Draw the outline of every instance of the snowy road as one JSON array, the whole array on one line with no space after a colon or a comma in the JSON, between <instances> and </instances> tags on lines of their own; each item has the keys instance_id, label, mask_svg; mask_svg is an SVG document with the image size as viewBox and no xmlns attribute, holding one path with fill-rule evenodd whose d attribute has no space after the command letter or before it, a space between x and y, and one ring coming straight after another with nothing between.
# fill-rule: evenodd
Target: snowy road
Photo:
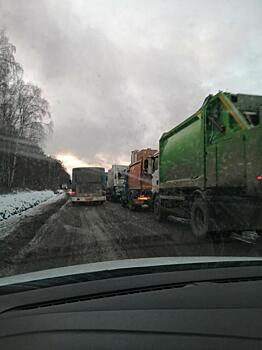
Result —
<instances>
[{"instance_id":1,"label":"snowy road","mask_svg":"<svg viewBox=\"0 0 262 350\"><path fill-rule=\"evenodd\" d=\"M200 242L197 242L191 232L189 225L178 223L171 219L164 223L155 222L152 213L148 211L132 212L115 203L106 203L101 206L73 206L70 202L63 199L50 205L44 213L35 216L27 217L27 221L23 221L23 225L12 234L9 240L2 240L0 255L5 257L1 267L1 275L20 273L56 267L70 265L100 261L133 258L168 256L212 256L216 255L239 256L262 256L262 245L260 239L255 245L249 245L242 242L232 240L228 236L218 237Z\"/></svg>"}]
</instances>

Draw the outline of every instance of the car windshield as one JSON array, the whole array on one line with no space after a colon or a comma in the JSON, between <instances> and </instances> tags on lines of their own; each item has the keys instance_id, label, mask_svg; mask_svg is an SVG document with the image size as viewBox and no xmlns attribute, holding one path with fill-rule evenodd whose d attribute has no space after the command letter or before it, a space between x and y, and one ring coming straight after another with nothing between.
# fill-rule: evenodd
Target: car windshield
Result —
<instances>
[{"instance_id":1,"label":"car windshield","mask_svg":"<svg viewBox=\"0 0 262 350\"><path fill-rule=\"evenodd\" d=\"M0 0L0 277L11 276L56 268L114 261L127 267L129 259L161 258L157 263L174 262L212 261L217 256L220 262L237 257L247 259L262 256L262 89L260 72L262 68L261 52L262 46L262 2L258 0L222 0L218 2L203 0L125 0Z\"/></svg>"}]
</instances>

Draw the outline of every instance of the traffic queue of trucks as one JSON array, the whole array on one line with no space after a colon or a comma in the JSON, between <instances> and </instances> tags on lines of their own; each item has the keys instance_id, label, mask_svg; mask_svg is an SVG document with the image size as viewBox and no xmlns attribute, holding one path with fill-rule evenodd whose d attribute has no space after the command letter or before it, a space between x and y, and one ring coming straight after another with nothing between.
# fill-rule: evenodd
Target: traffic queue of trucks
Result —
<instances>
[{"instance_id":1,"label":"traffic queue of trucks","mask_svg":"<svg viewBox=\"0 0 262 350\"><path fill-rule=\"evenodd\" d=\"M109 187L118 186L117 190L109 191L112 199L112 192L115 197L119 198L123 206L128 206L132 211L138 207L152 207L157 220L162 221L166 219L168 215L174 215L190 220L193 232L197 238L203 238L209 233L221 231L229 231L262 230L262 96L221 92L217 94L208 96L199 110L172 130L163 134L159 141L159 151L150 149L131 152L131 162L128 168L122 169L119 176L116 164L109 172L118 178L123 180L120 186L109 180Z\"/></svg>"}]
</instances>

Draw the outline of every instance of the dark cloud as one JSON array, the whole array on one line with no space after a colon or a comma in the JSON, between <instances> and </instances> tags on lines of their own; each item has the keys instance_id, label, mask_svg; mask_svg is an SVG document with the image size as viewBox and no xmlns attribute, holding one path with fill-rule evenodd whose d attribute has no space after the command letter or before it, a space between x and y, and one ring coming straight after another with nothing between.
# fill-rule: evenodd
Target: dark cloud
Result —
<instances>
[{"instance_id":1,"label":"dark cloud","mask_svg":"<svg viewBox=\"0 0 262 350\"><path fill-rule=\"evenodd\" d=\"M63 153L68 152L90 163L116 162L120 159L129 159L130 149L150 146L155 147L162 132L172 127L199 107L206 95L224 89L239 92L262 93L260 72L262 67L261 52L262 45L261 32L262 5L260 1L221 1L217 3L210 1L129 1L39 0L0 0L1 23L6 26L11 39L17 47L17 56L24 67L27 77L42 87L45 95L50 103L55 127L53 136L46 146L48 151L55 153Z\"/></svg>"}]
</instances>

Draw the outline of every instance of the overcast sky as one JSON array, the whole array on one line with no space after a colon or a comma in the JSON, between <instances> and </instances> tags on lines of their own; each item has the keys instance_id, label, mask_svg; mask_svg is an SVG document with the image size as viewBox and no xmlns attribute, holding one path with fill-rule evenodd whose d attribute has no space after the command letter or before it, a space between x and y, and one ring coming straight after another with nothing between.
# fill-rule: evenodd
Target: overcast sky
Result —
<instances>
[{"instance_id":1,"label":"overcast sky","mask_svg":"<svg viewBox=\"0 0 262 350\"><path fill-rule=\"evenodd\" d=\"M54 134L46 141L45 152L62 158L68 168L77 165L102 165L106 167L113 163L128 163L131 150L147 147L157 147L159 138L163 132L173 127L200 107L206 95L222 90L262 94L262 1L242 0L207 1L143 0L0 0L0 25L6 28L11 41L17 48L16 58L24 67L25 79L38 85L49 102L54 124Z\"/></svg>"}]
</instances>

